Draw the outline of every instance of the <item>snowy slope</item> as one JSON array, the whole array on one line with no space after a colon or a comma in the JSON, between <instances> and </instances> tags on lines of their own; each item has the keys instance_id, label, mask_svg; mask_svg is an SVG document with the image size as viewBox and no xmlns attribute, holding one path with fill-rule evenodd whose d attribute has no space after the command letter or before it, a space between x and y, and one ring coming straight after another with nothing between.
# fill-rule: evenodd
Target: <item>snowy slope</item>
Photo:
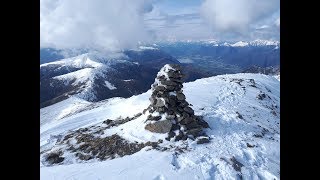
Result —
<instances>
[{"instance_id":1,"label":"snowy slope","mask_svg":"<svg viewBox=\"0 0 320 180\"><path fill-rule=\"evenodd\" d=\"M212 129L206 129L206 133L212 138L210 143L198 145L193 141L182 143L164 141L161 146L186 146L188 150L183 153L178 153L171 149L164 152L153 150L147 147L132 155L105 161L92 160L85 163L75 161L61 165L46 167L41 164L41 179L240 179L280 179L280 82L275 77L259 74L232 74L207 78L184 84L184 92L188 102L192 104L196 115L202 115ZM132 116L140 112L148 106L151 91L126 99L120 98L114 98L96 103L83 102L75 99L71 102L63 101L40 110L41 118L40 136L41 150L47 149L53 146L55 142L55 135L63 134L70 130L86 127L99 123L107 119L114 119L120 116ZM155 134L145 130L143 125L145 118L143 114L141 117L105 131L105 135L111 135L115 133L130 141L144 142L150 140L164 139L163 135ZM238 170L233 163L234 158L243 166ZM73 102L76 106L67 106Z\"/></svg>"}]
</instances>

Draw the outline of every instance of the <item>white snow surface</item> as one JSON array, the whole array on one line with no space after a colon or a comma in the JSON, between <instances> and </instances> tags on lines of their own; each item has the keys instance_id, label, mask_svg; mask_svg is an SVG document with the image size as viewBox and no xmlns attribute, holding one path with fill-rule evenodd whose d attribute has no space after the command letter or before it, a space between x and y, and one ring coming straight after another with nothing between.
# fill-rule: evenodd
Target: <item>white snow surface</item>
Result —
<instances>
[{"instance_id":1,"label":"white snow surface","mask_svg":"<svg viewBox=\"0 0 320 180\"><path fill-rule=\"evenodd\" d=\"M71 83L69 82L73 81L72 85L76 85L80 83L84 83L90 81L88 80L93 80L92 78L93 68L85 68L77 71L71 72L67 74L65 74L58 76L53 77L53 79L62 80L66 84Z\"/></svg>"},{"instance_id":2,"label":"white snow surface","mask_svg":"<svg viewBox=\"0 0 320 180\"><path fill-rule=\"evenodd\" d=\"M247 42L240 41L238 42L237 42L231 45L231 46L236 47L241 47L248 46L249 43Z\"/></svg>"},{"instance_id":3,"label":"white snow surface","mask_svg":"<svg viewBox=\"0 0 320 180\"><path fill-rule=\"evenodd\" d=\"M107 81L105 81L105 86L109 88L110 90L114 90L117 89L114 85Z\"/></svg>"},{"instance_id":4,"label":"white snow surface","mask_svg":"<svg viewBox=\"0 0 320 180\"><path fill-rule=\"evenodd\" d=\"M157 48L149 46L139 46L139 49L144 50L156 50Z\"/></svg>"},{"instance_id":5,"label":"white snow surface","mask_svg":"<svg viewBox=\"0 0 320 180\"><path fill-rule=\"evenodd\" d=\"M172 179L220 179L239 179L240 175L244 179L280 179L280 82L275 77L261 74L241 74L221 75L197 80L189 83L185 83L183 88L187 101L191 103L196 115L202 115L211 128L205 130L211 139L209 144L198 144L194 141L188 140L187 143L190 150L178 155L172 150L163 152L146 148L132 155L105 161L91 161L84 163L65 164L45 167L40 163L40 177L45 180L64 179L121 179L153 179L157 180ZM44 150L54 145L56 135L62 134L68 131L90 126L101 122L107 119L115 119L120 116L124 117L129 116L131 117L147 108L151 91L128 98L114 98L95 103L90 103L76 98L68 99L40 110L40 149ZM152 133L144 129L146 114L138 118L122 125L105 130L105 135L111 135L116 133L127 140L142 142L164 139L165 135ZM233 156L242 164L241 173L235 170L230 163ZM261 100L256 97L263 92L267 97ZM173 144L178 145L182 142L169 142L164 140L164 144ZM253 87L251 78L256 82ZM249 148L248 144L254 146Z\"/></svg>"},{"instance_id":6,"label":"white snow surface","mask_svg":"<svg viewBox=\"0 0 320 180\"><path fill-rule=\"evenodd\" d=\"M58 61L48 62L50 63L41 64L40 67L51 65L55 65L68 66L78 68L84 68L89 67L93 68L96 67L100 67L102 64L98 62L91 60L93 59L89 56L92 54L86 53L75 57L63 59Z\"/></svg>"}]
</instances>

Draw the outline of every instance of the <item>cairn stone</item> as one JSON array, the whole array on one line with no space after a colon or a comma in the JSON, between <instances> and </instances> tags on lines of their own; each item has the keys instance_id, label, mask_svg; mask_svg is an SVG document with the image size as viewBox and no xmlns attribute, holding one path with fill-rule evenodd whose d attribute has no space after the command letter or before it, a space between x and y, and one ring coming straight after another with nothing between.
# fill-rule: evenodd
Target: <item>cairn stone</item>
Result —
<instances>
[{"instance_id":1,"label":"cairn stone","mask_svg":"<svg viewBox=\"0 0 320 180\"><path fill-rule=\"evenodd\" d=\"M171 129L172 125L171 121L169 120L165 120L163 121L159 121L154 123L148 124L145 126L145 130L146 129L152 132L161 133L169 133Z\"/></svg>"},{"instance_id":2,"label":"cairn stone","mask_svg":"<svg viewBox=\"0 0 320 180\"><path fill-rule=\"evenodd\" d=\"M205 136L203 129L209 127L207 123L199 117L194 115L194 110L190 106L190 104L186 101L186 97L183 92L183 82L182 78L185 76L181 72L181 68L179 65L171 64L166 64L158 73L154 84L151 85L152 90L152 94L150 98L150 104L148 108L144 110L144 114L149 113L146 123L145 129L155 133L167 133L168 136L165 139L169 141L173 139L176 141L185 140L189 137L194 138L201 136Z\"/></svg>"},{"instance_id":3,"label":"cairn stone","mask_svg":"<svg viewBox=\"0 0 320 180\"><path fill-rule=\"evenodd\" d=\"M182 93L177 93L177 99L180 101L182 101L186 99L185 95Z\"/></svg>"}]
</instances>

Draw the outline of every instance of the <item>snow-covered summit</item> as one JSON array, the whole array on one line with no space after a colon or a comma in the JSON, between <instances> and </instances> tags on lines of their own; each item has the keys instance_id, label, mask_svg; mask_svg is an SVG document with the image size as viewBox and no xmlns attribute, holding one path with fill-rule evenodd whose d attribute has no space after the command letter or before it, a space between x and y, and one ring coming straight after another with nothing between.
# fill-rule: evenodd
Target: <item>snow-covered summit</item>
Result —
<instances>
[{"instance_id":1,"label":"snow-covered summit","mask_svg":"<svg viewBox=\"0 0 320 180\"><path fill-rule=\"evenodd\" d=\"M64 66L76 68L97 68L102 66L108 64L116 63L122 60L127 60L128 58L127 56L122 53L118 52L115 52L104 54L97 52L92 52L88 53L85 53L74 57L62 59L58 61L55 61L43 64L41 64L39 68L51 65Z\"/></svg>"},{"instance_id":2,"label":"snow-covered summit","mask_svg":"<svg viewBox=\"0 0 320 180\"><path fill-rule=\"evenodd\" d=\"M92 68L101 66L101 63L100 63L95 60L94 60L91 58L89 53L86 53L75 57L63 59L58 61L55 61L43 64L40 65L40 68L43 67L50 65L54 65L67 66L78 68L87 68L85 67Z\"/></svg>"},{"instance_id":3,"label":"snow-covered summit","mask_svg":"<svg viewBox=\"0 0 320 180\"><path fill-rule=\"evenodd\" d=\"M233 44L231 44L231 46L236 47L242 47L247 46L250 44L247 42L246 42L241 41L237 42Z\"/></svg>"}]
</instances>

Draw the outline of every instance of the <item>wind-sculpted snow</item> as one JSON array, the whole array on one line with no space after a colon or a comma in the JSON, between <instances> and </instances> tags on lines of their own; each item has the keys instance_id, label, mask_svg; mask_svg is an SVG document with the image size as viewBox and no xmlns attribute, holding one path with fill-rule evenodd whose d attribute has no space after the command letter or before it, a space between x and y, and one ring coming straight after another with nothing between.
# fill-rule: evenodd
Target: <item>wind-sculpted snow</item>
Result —
<instances>
[{"instance_id":1,"label":"wind-sculpted snow","mask_svg":"<svg viewBox=\"0 0 320 180\"><path fill-rule=\"evenodd\" d=\"M243 179L280 179L280 81L272 76L257 74L233 74L231 75L222 75L201 79L185 84L183 90L187 101L191 103L196 115L202 116L212 129L206 129L206 134L212 139L206 144L198 144L194 141L189 140L181 142L167 141L162 134L152 133L144 129L144 115L126 123L105 130L102 136L106 137L116 134L131 142L142 142L164 140L159 146L168 147L166 151L161 151L147 147L134 154L103 161L92 159L88 161L78 161L68 152L64 153L65 160L58 165L48 166L43 165L41 158L40 165L41 179L138 179ZM99 102L91 103L78 99L66 100L40 110L41 118L40 137L41 151L45 151L59 146L55 144L59 136L69 131L100 124L107 119L113 120L119 117L131 117L145 109L149 104L150 90L146 93L128 98L114 98ZM185 149L183 151L175 150L177 146Z\"/></svg>"}]
</instances>

